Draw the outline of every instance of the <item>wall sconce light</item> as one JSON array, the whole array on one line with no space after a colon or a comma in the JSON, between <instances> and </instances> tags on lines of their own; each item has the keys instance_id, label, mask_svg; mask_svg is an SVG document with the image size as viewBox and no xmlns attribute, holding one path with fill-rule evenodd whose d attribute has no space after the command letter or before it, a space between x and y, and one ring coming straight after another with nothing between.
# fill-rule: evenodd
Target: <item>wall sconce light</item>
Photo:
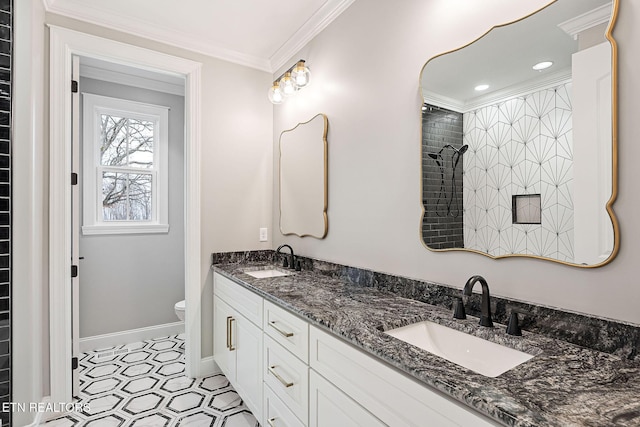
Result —
<instances>
[{"instance_id":1,"label":"wall sconce light","mask_svg":"<svg viewBox=\"0 0 640 427\"><path fill-rule=\"evenodd\" d=\"M268 97L271 102L275 104L279 104L283 102L285 98L293 94L300 89L308 85L310 80L310 72L308 68L305 64L305 60L301 59L274 81L272 86L269 90Z\"/></svg>"}]
</instances>

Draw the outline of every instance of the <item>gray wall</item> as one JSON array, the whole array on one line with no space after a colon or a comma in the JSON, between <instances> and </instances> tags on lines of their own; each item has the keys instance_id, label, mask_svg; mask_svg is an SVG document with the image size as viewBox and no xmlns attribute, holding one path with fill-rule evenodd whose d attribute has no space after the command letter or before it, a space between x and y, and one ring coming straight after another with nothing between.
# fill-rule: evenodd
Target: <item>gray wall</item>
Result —
<instances>
[{"instance_id":1,"label":"gray wall","mask_svg":"<svg viewBox=\"0 0 640 427\"><path fill-rule=\"evenodd\" d=\"M113 235L80 235L80 255L86 258L80 261L80 338L175 322L178 321L172 306L184 296L184 97L86 78L80 78L80 93L90 93L169 107L169 221L170 229L168 234Z\"/></svg>"},{"instance_id":2,"label":"gray wall","mask_svg":"<svg viewBox=\"0 0 640 427\"><path fill-rule=\"evenodd\" d=\"M621 226L621 245L619 254L610 264L596 269L583 269L535 259L517 258L494 260L478 254L465 252L431 252L421 243L420 144L421 124L419 78L421 69L430 58L468 44L493 26L515 20L548 3L544 0L517 2L508 0L404 1L369 0L357 1L291 59L305 58L312 72L312 84L296 95L296 102L286 102L274 108L274 147L281 131L320 112L328 116L329 232L323 240L274 235L274 247L284 243L291 243L297 254L419 279L431 280L461 289L470 276L480 274L487 279L494 295L632 323L640 325L640 287L636 282L640 249L640 223L637 219L640 206L640 192L637 188L640 178L637 112L640 108L640 81L638 77L640 38L640 1L621 1L618 22L613 33L619 48L619 194L613 207ZM345 72L350 64L358 64L359 73ZM274 182L274 199L278 200L277 173ZM277 225L278 206L274 205L274 221Z\"/></svg>"}]
</instances>

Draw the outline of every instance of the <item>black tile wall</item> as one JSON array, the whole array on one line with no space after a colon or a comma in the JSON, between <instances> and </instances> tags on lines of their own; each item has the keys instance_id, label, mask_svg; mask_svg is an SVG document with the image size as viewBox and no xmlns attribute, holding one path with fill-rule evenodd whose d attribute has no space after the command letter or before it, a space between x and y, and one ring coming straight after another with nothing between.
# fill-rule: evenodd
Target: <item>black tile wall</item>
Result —
<instances>
[{"instance_id":1,"label":"black tile wall","mask_svg":"<svg viewBox=\"0 0 640 427\"><path fill-rule=\"evenodd\" d=\"M11 209L12 205L11 190L11 87L12 67L13 7L12 0L0 0L0 409L11 403L12 363L11 339L12 335L11 311L12 283L11 258ZM0 420L2 427L11 425L11 412L0 411Z\"/></svg>"},{"instance_id":2,"label":"black tile wall","mask_svg":"<svg viewBox=\"0 0 640 427\"><path fill-rule=\"evenodd\" d=\"M431 105L424 104L422 114L422 124L423 128L422 143L422 154L423 203L425 210L422 225L422 233L425 244L433 249L464 248L463 221L463 162L461 158L455 170L455 177L452 173L455 159L454 150L444 146L449 145L458 149L463 145L463 114ZM440 153L441 157L434 159L428 155Z\"/></svg>"}]
</instances>

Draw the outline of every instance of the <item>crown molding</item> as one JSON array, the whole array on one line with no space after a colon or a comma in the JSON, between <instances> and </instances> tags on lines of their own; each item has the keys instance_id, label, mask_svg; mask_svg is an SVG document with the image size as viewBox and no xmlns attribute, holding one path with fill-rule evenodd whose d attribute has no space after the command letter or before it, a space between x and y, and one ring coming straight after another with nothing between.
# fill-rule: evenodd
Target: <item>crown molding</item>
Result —
<instances>
[{"instance_id":1,"label":"crown molding","mask_svg":"<svg viewBox=\"0 0 640 427\"><path fill-rule=\"evenodd\" d=\"M558 24L558 27L571 36L575 40L577 40L579 33L593 27L610 21L612 12L612 4L604 5L585 13Z\"/></svg>"},{"instance_id":2,"label":"crown molding","mask_svg":"<svg viewBox=\"0 0 640 427\"><path fill-rule=\"evenodd\" d=\"M284 65L297 53L317 35L330 24L352 4L356 0L329 0L290 37L270 58L270 65L273 72L274 72Z\"/></svg>"},{"instance_id":3,"label":"crown molding","mask_svg":"<svg viewBox=\"0 0 640 427\"><path fill-rule=\"evenodd\" d=\"M356 0L329 0L310 17L270 58L265 58L247 54L219 46L206 39L199 38L187 33L159 28L155 23L120 14L116 14L106 8L87 4L81 0L74 0L67 6L60 5L60 1L52 0L42 0L46 11L78 20L124 32L136 36L170 45L252 68L273 73L301 49L352 4Z\"/></svg>"},{"instance_id":4,"label":"crown molding","mask_svg":"<svg viewBox=\"0 0 640 427\"><path fill-rule=\"evenodd\" d=\"M258 69L263 71L272 72L269 60L252 55L248 55L240 52L217 46L209 41L195 37L186 33L173 30L168 31L158 27L155 23L130 17L125 15L115 14L106 9L88 5L82 2L75 1L73 7L62 6L54 0L43 0L46 11L78 20L124 32L136 36L160 42L166 44L252 68Z\"/></svg>"}]
</instances>

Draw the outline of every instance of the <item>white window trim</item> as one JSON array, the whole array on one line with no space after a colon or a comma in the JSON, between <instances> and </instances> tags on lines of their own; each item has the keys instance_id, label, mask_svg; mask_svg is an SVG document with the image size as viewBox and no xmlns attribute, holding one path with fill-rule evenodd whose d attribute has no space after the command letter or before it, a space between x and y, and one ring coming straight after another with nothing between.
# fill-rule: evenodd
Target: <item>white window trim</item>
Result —
<instances>
[{"instance_id":1,"label":"white window trim","mask_svg":"<svg viewBox=\"0 0 640 427\"><path fill-rule=\"evenodd\" d=\"M169 231L168 212L168 107L149 104L87 93L83 93L83 222L82 231L83 235L128 234L166 233ZM123 111L127 111L127 116L157 122L153 129L157 134L157 146L154 146L154 162L158 163L157 178L153 180L154 194L153 217L151 221L102 221L101 201L98 194L99 173L101 169L100 162L100 154L97 143L100 137L100 114L108 114L121 115Z\"/></svg>"}]
</instances>

